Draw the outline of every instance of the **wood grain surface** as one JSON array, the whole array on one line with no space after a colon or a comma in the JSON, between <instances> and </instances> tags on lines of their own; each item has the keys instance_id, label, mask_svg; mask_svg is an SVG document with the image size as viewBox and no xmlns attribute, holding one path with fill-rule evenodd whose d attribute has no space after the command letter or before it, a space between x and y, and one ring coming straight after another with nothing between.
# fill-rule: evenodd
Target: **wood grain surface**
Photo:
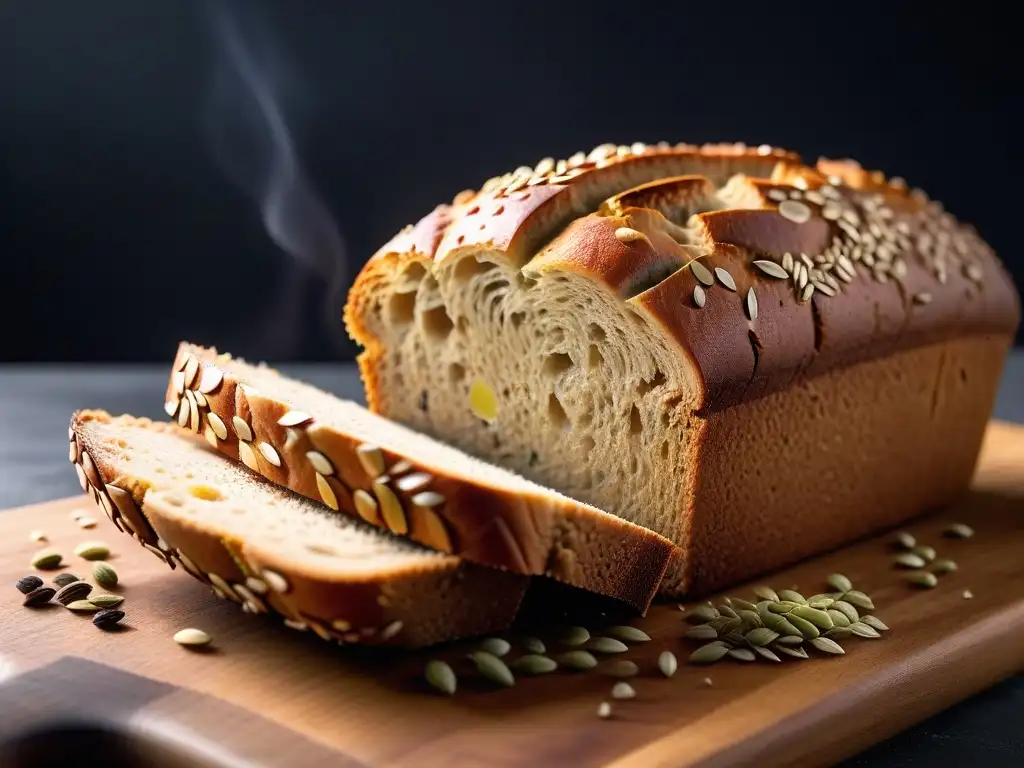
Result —
<instances>
[{"instance_id":1,"label":"wood grain surface","mask_svg":"<svg viewBox=\"0 0 1024 768\"><path fill-rule=\"evenodd\" d=\"M887 533L758 580L778 588L795 587L808 594L824 590L827 573L842 571L876 600L876 614L892 628L881 640L846 640L847 656L776 664L727 661L703 668L682 663L696 644L681 638L686 628L677 605L658 605L635 623L654 638L620 655L640 664L635 700L612 702L614 716L604 721L595 714L614 682L600 666L595 670L519 679L514 688L497 690L466 670L467 642L417 653L369 652L330 645L311 633L293 632L270 617L243 614L180 571L174 572L119 533L97 512L98 528L83 532L68 516L73 507L90 507L84 496L0 513L0 580L8 583L0 611L0 755L24 733L75 718L125 732L154 753L180 755L182 764L205 765L542 766L613 766L825 765L851 755L1024 668L1024 428L994 422L988 433L972 493L953 509L935 512L904 527L961 566L931 590L913 589L891 565ZM29 560L41 545L28 540L29 530L44 530L73 573L88 575L89 564L71 555L76 543L99 538L111 544L125 599L125 629L110 634L60 607L25 609L12 583L30 572ZM446 658L463 673L454 698L438 697L419 680L424 662L433 657ZM216 639L211 649L196 653L175 645L170 636L187 625L207 629ZM527 626L509 634L517 656L525 633L540 636L555 650L555 626ZM953 520L970 523L978 533L965 542L941 537L942 526ZM682 665L671 680L657 674L656 659L663 649L676 653ZM749 585L739 585L726 593L750 598Z\"/></svg>"}]
</instances>

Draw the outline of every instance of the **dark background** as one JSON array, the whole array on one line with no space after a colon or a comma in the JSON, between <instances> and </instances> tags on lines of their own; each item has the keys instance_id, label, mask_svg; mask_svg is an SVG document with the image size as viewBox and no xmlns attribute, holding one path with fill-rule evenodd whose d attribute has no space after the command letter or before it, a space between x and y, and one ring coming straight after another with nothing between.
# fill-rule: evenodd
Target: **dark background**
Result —
<instances>
[{"instance_id":1,"label":"dark background","mask_svg":"<svg viewBox=\"0 0 1024 768\"><path fill-rule=\"evenodd\" d=\"M1009 143L1020 94L1007 20L985 3L616 3L551 0L547 3L305 2L206 3L187 0L0 2L0 360L168 360L183 337L253 358L327 360L352 356L338 318L344 289L366 257L400 227L486 178L548 155L563 157L606 141L734 141L779 144L807 158L850 156L925 189L982 232L1024 285L1024 260L1017 249L1019 159Z\"/></svg>"}]
</instances>

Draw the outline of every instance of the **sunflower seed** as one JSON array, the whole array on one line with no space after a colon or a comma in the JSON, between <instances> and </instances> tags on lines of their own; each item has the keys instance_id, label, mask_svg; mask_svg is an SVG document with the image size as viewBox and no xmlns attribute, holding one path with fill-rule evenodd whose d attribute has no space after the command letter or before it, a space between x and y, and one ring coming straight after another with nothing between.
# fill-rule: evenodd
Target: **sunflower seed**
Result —
<instances>
[{"instance_id":1,"label":"sunflower seed","mask_svg":"<svg viewBox=\"0 0 1024 768\"><path fill-rule=\"evenodd\" d=\"M772 644L772 649L777 653L781 653L796 658L807 659L809 656L804 648L800 647L792 647L776 644Z\"/></svg>"},{"instance_id":2,"label":"sunflower seed","mask_svg":"<svg viewBox=\"0 0 1024 768\"><path fill-rule=\"evenodd\" d=\"M756 657L753 651L748 648L732 648L727 651L727 655L735 659L746 662L752 662L756 660Z\"/></svg>"},{"instance_id":3,"label":"sunflower seed","mask_svg":"<svg viewBox=\"0 0 1024 768\"><path fill-rule=\"evenodd\" d=\"M768 648L760 646L755 646L753 649L754 652L762 657L767 659L772 662L781 663L781 660L776 653Z\"/></svg>"},{"instance_id":4,"label":"sunflower seed","mask_svg":"<svg viewBox=\"0 0 1024 768\"><path fill-rule=\"evenodd\" d=\"M582 645L590 639L590 633L586 628L575 626L568 628L561 633L559 637L560 641L564 644L574 646Z\"/></svg>"},{"instance_id":5,"label":"sunflower seed","mask_svg":"<svg viewBox=\"0 0 1024 768\"><path fill-rule=\"evenodd\" d=\"M902 568L917 569L923 568L926 564L924 558L912 552L905 552L897 555L893 558L894 564Z\"/></svg>"},{"instance_id":6,"label":"sunflower seed","mask_svg":"<svg viewBox=\"0 0 1024 768\"><path fill-rule=\"evenodd\" d=\"M706 624L701 625L696 625L690 628L686 633L686 637L697 640L713 640L718 637L718 633L715 628Z\"/></svg>"},{"instance_id":7,"label":"sunflower seed","mask_svg":"<svg viewBox=\"0 0 1024 768\"><path fill-rule=\"evenodd\" d=\"M639 671L639 667L635 662L627 660L615 660L607 665L605 668L606 673L614 677L624 678L633 677L637 675Z\"/></svg>"},{"instance_id":8,"label":"sunflower seed","mask_svg":"<svg viewBox=\"0 0 1024 768\"><path fill-rule=\"evenodd\" d=\"M749 631L744 636L745 640L752 646L764 646L769 644L779 637L779 633L765 627L761 627Z\"/></svg>"},{"instance_id":9,"label":"sunflower seed","mask_svg":"<svg viewBox=\"0 0 1024 768\"><path fill-rule=\"evenodd\" d=\"M74 612L82 612L80 613L90 612L94 613L102 609L101 608L89 600L75 600L64 605L65 608Z\"/></svg>"},{"instance_id":10,"label":"sunflower seed","mask_svg":"<svg viewBox=\"0 0 1024 768\"><path fill-rule=\"evenodd\" d=\"M672 677L676 673L678 666L678 662L676 656L671 651L663 651L658 658L658 668L665 677Z\"/></svg>"},{"instance_id":11,"label":"sunflower seed","mask_svg":"<svg viewBox=\"0 0 1024 768\"><path fill-rule=\"evenodd\" d=\"M62 554L52 551L40 551L31 559L31 566L39 570L52 570L60 567L62 560Z\"/></svg>"},{"instance_id":12,"label":"sunflower seed","mask_svg":"<svg viewBox=\"0 0 1024 768\"><path fill-rule=\"evenodd\" d=\"M874 610L875 607L869 596L862 592L855 590L851 590L844 594L844 600L859 609L870 610Z\"/></svg>"},{"instance_id":13,"label":"sunflower seed","mask_svg":"<svg viewBox=\"0 0 1024 768\"><path fill-rule=\"evenodd\" d=\"M533 654L544 654L546 650L545 644L540 639L533 637L528 637L523 642L524 649Z\"/></svg>"},{"instance_id":14,"label":"sunflower seed","mask_svg":"<svg viewBox=\"0 0 1024 768\"><path fill-rule=\"evenodd\" d=\"M103 609L96 613L92 620L93 624L98 628L105 630L112 629L123 619L125 615L124 611L116 609Z\"/></svg>"},{"instance_id":15,"label":"sunflower seed","mask_svg":"<svg viewBox=\"0 0 1024 768\"><path fill-rule=\"evenodd\" d=\"M954 523L947 526L943 531L943 535L953 538L964 539L971 538L974 534L974 530L968 525L961 523Z\"/></svg>"},{"instance_id":16,"label":"sunflower seed","mask_svg":"<svg viewBox=\"0 0 1024 768\"><path fill-rule=\"evenodd\" d=\"M757 586L752 589L754 594L763 600L774 602L778 602L780 598L774 590L766 586Z\"/></svg>"},{"instance_id":17,"label":"sunflower seed","mask_svg":"<svg viewBox=\"0 0 1024 768\"><path fill-rule=\"evenodd\" d=\"M611 694L612 698L618 700L626 700L635 698L636 692L634 688L628 683L624 682L619 682L612 686Z\"/></svg>"},{"instance_id":18,"label":"sunflower seed","mask_svg":"<svg viewBox=\"0 0 1024 768\"><path fill-rule=\"evenodd\" d=\"M817 637L810 641L813 647L825 653L837 655L842 655L846 653L841 646L835 641L825 637Z\"/></svg>"},{"instance_id":19,"label":"sunflower seed","mask_svg":"<svg viewBox=\"0 0 1024 768\"><path fill-rule=\"evenodd\" d=\"M913 548L912 552L925 560L925 561L930 562L936 558L936 552L933 547L926 545L918 545Z\"/></svg>"},{"instance_id":20,"label":"sunflower seed","mask_svg":"<svg viewBox=\"0 0 1024 768\"><path fill-rule=\"evenodd\" d=\"M716 267L714 273L720 283L728 289L734 292L737 290L735 282L730 273L725 269L721 267Z\"/></svg>"},{"instance_id":21,"label":"sunflower seed","mask_svg":"<svg viewBox=\"0 0 1024 768\"><path fill-rule=\"evenodd\" d=\"M66 605L76 600L85 599L91 592L93 588L91 584L83 581L75 581L63 587L55 593L54 600L62 605Z\"/></svg>"},{"instance_id":22,"label":"sunflower seed","mask_svg":"<svg viewBox=\"0 0 1024 768\"><path fill-rule=\"evenodd\" d=\"M514 677L508 666L496 656L485 651L473 651L470 656L480 674L487 679L496 684L505 687L512 687L515 683Z\"/></svg>"},{"instance_id":23,"label":"sunflower seed","mask_svg":"<svg viewBox=\"0 0 1024 768\"><path fill-rule=\"evenodd\" d=\"M914 536L907 532L900 532L895 535L893 540L895 545L901 548L909 550L913 548L916 544L916 540Z\"/></svg>"},{"instance_id":24,"label":"sunflower seed","mask_svg":"<svg viewBox=\"0 0 1024 768\"><path fill-rule=\"evenodd\" d=\"M614 626L604 630L605 635L626 642L637 643L651 641L651 637L641 630L631 626Z\"/></svg>"},{"instance_id":25,"label":"sunflower seed","mask_svg":"<svg viewBox=\"0 0 1024 768\"><path fill-rule=\"evenodd\" d=\"M43 580L37 576L31 575L20 579L16 584L17 589L23 594L27 594L40 587L44 584Z\"/></svg>"},{"instance_id":26,"label":"sunflower seed","mask_svg":"<svg viewBox=\"0 0 1024 768\"><path fill-rule=\"evenodd\" d=\"M53 588L45 586L40 586L26 594L22 604L27 607L37 607L49 603L56 593Z\"/></svg>"},{"instance_id":27,"label":"sunflower seed","mask_svg":"<svg viewBox=\"0 0 1024 768\"><path fill-rule=\"evenodd\" d=\"M699 308L703 308L706 303L706 294L704 288L699 285L695 285L693 289L693 303Z\"/></svg>"},{"instance_id":28,"label":"sunflower seed","mask_svg":"<svg viewBox=\"0 0 1024 768\"><path fill-rule=\"evenodd\" d=\"M446 662L438 660L431 660L425 665L424 676L425 680L433 687L443 693L451 696L455 693L457 686L457 679L453 670Z\"/></svg>"},{"instance_id":29,"label":"sunflower seed","mask_svg":"<svg viewBox=\"0 0 1024 768\"><path fill-rule=\"evenodd\" d=\"M710 287L714 285L715 280L710 270L698 261L694 261L689 264L695 278L704 285Z\"/></svg>"},{"instance_id":30,"label":"sunflower seed","mask_svg":"<svg viewBox=\"0 0 1024 768\"><path fill-rule=\"evenodd\" d=\"M826 611L806 606L796 606L789 616L790 621L795 616L806 620L823 630L830 630L834 625L834 623Z\"/></svg>"},{"instance_id":31,"label":"sunflower seed","mask_svg":"<svg viewBox=\"0 0 1024 768\"><path fill-rule=\"evenodd\" d=\"M593 651L601 653L619 653L628 651L628 646L619 640L609 637L593 637L587 644L587 649Z\"/></svg>"},{"instance_id":32,"label":"sunflower seed","mask_svg":"<svg viewBox=\"0 0 1024 768\"><path fill-rule=\"evenodd\" d=\"M710 606L702 605L695 608L686 615L685 620L692 624L703 624L712 621L720 616L718 610Z\"/></svg>"},{"instance_id":33,"label":"sunflower seed","mask_svg":"<svg viewBox=\"0 0 1024 768\"><path fill-rule=\"evenodd\" d=\"M936 574L946 574L957 570L958 566L956 562L947 558L935 560L932 566L932 572Z\"/></svg>"},{"instance_id":34,"label":"sunflower seed","mask_svg":"<svg viewBox=\"0 0 1024 768\"><path fill-rule=\"evenodd\" d=\"M809 621L799 616L790 615L788 619L802 636L808 639L812 639L816 638L820 635L820 631L818 627Z\"/></svg>"},{"instance_id":35,"label":"sunflower seed","mask_svg":"<svg viewBox=\"0 0 1024 768\"><path fill-rule=\"evenodd\" d=\"M598 708L597 713L598 717L605 719L609 718L611 716L612 712L611 706L609 702L605 701L600 704Z\"/></svg>"},{"instance_id":36,"label":"sunflower seed","mask_svg":"<svg viewBox=\"0 0 1024 768\"><path fill-rule=\"evenodd\" d=\"M697 649L689 656L689 663L706 664L716 662L725 656L730 649L726 644L720 641L716 641L702 646Z\"/></svg>"},{"instance_id":37,"label":"sunflower seed","mask_svg":"<svg viewBox=\"0 0 1024 768\"><path fill-rule=\"evenodd\" d=\"M839 592L845 593L854 588L849 578L842 574L838 573L834 573L828 576L827 581L828 585L833 589Z\"/></svg>"},{"instance_id":38,"label":"sunflower seed","mask_svg":"<svg viewBox=\"0 0 1024 768\"><path fill-rule=\"evenodd\" d=\"M787 279L789 276L786 270L781 266L775 262L770 260L756 260L751 263L765 274L774 278L781 279Z\"/></svg>"},{"instance_id":39,"label":"sunflower seed","mask_svg":"<svg viewBox=\"0 0 1024 768\"><path fill-rule=\"evenodd\" d=\"M921 571L911 573L907 576L907 580L913 585L922 588L932 588L936 586L938 582L937 577L932 573Z\"/></svg>"},{"instance_id":40,"label":"sunflower seed","mask_svg":"<svg viewBox=\"0 0 1024 768\"><path fill-rule=\"evenodd\" d=\"M487 652L497 657L503 657L510 651L511 647L510 643L504 639L493 637L488 638L481 642L480 646L480 650Z\"/></svg>"},{"instance_id":41,"label":"sunflower seed","mask_svg":"<svg viewBox=\"0 0 1024 768\"><path fill-rule=\"evenodd\" d=\"M529 654L521 657L511 664L512 668L519 672L529 675L536 675L549 673L557 669L557 663L552 659L546 656L537 654Z\"/></svg>"},{"instance_id":42,"label":"sunflower seed","mask_svg":"<svg viewBox=\"0 0 1024 768\"><path fill-rule=\"evenodd\" d=\"M799 635L785 635L778 638L773 645L796 646L800 645L804 642L804 638Z\"/></svg>"},{"instance_id":43,"label":"sunflower seed","mask_svg":"<svg viewBox=\"0 0 1024 768\"><path fill-rule=\"evenodd\" d=\"M106 588L110 588L117 585L118 581L118 575L115 569L107 563L103 562L96 562L93 567L93 577L97 584Z\"/></svg>"},{"instance_id":44,"label":"sunflower seed","mask_svg":"<svg viewBox=\"0 0 1024 768\"><path fill-rule=\"evenodd\" d=\"M124 598L118 595L104 594L99 595L90 595L88 601L100 608L110 608L115 607L124 602Z\"/></svg>"},{"instance_id":45,"label":"sunflower seed","mask_svg":"<svg viewBox=\"0 0 1024 768\"><path fill-rule=\"evenodd\" d=\"M90 561L105 560L110 554L110 549L102 542L95 541L91 542L84 542L74 549L74 555Z\"/></svg>"},{"instance_id":46,"label":"sunflower seed","mask_svg":"<svg viewBox=\"0 0 1024 768\"><path fill-rule=\"evenodd\" d=\"M778 592L779 599L784 602L791 602L799 604L806 604L806 598L797 591L785 589Z\"/></svg>"},{"instance_id":47,"label":"sunflower seed","mask_svg":"<svg viewBox=\"0 0 1024 768\"><path fill-rule=\"evenodd\" d=\"M597 660L591 653L581 650L573 650L561 654L555 659L560 666L576 670L582 670L591 669L597 666Z\"/></svg>"}]
</instances>

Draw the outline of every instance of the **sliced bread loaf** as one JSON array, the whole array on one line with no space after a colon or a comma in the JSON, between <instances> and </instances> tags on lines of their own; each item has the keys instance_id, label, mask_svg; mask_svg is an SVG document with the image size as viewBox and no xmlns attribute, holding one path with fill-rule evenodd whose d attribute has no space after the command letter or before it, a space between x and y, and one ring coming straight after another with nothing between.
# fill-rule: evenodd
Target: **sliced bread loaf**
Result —
<instances>
[{"instance_id":1,"label":"sliced bread loaf","mask_svg":"<svg viewBox=\"0 0 1024 768\"><path fill-rule=\"evenodd\" d=\"M643 612L656 593L674 546L657 534L586 505L373 414L354 402L342 400L304 383L288 379L266 366L251 365L203 347L181 344L167 392L167 412L194 431L203 433L211 444L272 481L374 525L464 559L526 575L547 575L562 582L625 601Z\"/></svg>"},{"instance_id":2,"label":"sliced bread loaf","mask_svg":"<svg viewBox=\"0 0 1024 768\"><path fill-rule=\"evenodd\" d=\"M112 417L101 410L76 412L70 426L71 456L83 485L119 528L126 531L173 568L178 564L221 596L241 603L248 612L275 611L296 629L312 628L322 638L339 642L420 646L506 628L513 620L529 581L527 577L474 565L395 537L275 486L219 454L195 436L175 426L127 416Z\"/></svg>"}]
</instances>

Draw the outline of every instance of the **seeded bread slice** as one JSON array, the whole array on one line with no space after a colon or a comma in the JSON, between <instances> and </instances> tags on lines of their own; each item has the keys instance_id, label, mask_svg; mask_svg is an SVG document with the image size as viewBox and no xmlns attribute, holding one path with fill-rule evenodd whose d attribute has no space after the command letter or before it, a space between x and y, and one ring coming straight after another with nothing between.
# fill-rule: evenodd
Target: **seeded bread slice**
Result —
<instances>
[{"instance_id":1,"label":"seeded bread slice","mask_svg":"<svg viewBox=\"0 0 1024 768\"><path fill-rule=\"evenodd\" d=\"M251 365L209 349L183 343L179 349L168 390L167 412L194 431L203 433L211 444L277 484L325 503L328 507L463 559L527 575L542 575L625 602L644 612L656 593L674 546L657 534L559 494L373 414L361 406L283 376L266 366Z\"/></svg>"},{"instance_id":2,"label":"seeded bread slice","mask_svg":"<svg viewBox=\"0 0 1024 768\"><path fill-rule=\"evenodd\" d=\"M268 483L177 426L126 416L112 417L103 411L80 411L73 416L70 430L71 456L83 485L119 529L125 531L172 568L178 564L221 596L240 603L249 612L274 611L296 629L311 628L324 639L347 643L419 646L504 629L512 623L529 581L527 577L474 565L390 535Z\"/></svg>"}]
</instances>

